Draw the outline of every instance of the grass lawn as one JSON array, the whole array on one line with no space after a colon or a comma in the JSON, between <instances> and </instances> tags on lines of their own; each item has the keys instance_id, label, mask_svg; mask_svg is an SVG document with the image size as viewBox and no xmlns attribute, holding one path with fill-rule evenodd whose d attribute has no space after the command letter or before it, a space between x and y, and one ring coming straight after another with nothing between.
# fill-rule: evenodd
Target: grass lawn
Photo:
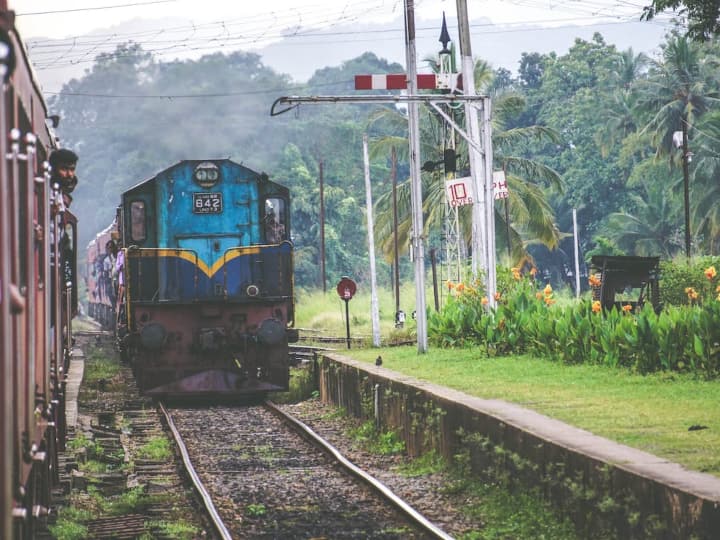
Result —
<instances>
[{"instance_id":1,"label":"grass lawn","mask_svg":"<svg viewBox=\"0 0 720 540\"><path fill-rule=\"evenodd\" d=\"M431 349L427 354L419 355L415 346L342 350L337 351L365 362L374 362L378 355L382 355L383 367L459 390L478 397L510 401L608 438L682 464L688 468L720 476L720 381L706 381L678 374L659 374L644 376L621 370L589 365L569 366L527 356L487 358L479 349ZM706 429L688 431L691 426L706 426Z\"/></svg>"}]
</instances>

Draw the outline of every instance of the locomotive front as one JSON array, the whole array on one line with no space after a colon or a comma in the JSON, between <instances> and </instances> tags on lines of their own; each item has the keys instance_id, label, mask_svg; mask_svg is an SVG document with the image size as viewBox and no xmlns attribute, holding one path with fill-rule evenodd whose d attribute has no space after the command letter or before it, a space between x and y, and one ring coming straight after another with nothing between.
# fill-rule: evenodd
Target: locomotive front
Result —
<instances>
[{"instance_id":1,"label":"locomotive front","mask_svg":"<svg viewBox=\"0 0 720 540\"><path fill-rule=\"evenodd\" d=\"M142 392L155 396L237 396L287 390L289 382L288 343L298 337L294 330L293 249L289 234L289 191L284 187L231 160L185 161L178 163L124 193L121 208L121 239L124 248L118 333L123 353L131 361Z\"/></svg>"}]
</instances>

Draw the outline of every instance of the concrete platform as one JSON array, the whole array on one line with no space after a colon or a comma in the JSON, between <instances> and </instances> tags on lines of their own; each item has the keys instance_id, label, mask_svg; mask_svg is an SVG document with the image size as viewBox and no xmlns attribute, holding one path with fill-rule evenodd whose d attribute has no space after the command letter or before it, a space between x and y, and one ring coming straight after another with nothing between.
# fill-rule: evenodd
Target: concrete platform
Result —
<instances>
[{"instance_id":1,"label":"concrete platform","mask_svg":"<svg viewBox=\"0 0 720 540\"><path fill-rule=\"evenodd\" d=\"M678 464L604 438L512 403L479 398L386 369L335 354L326 353L319 358L319 383L321 399L334 404L359 417L375 416L382 425L399 433L403 437L409 455L417 455L432 449L449 459L464 450L469 453L476 472L501 468L513 479L538 487L578 524L589 526L605 511L619 537L720 539L720 477L689 470ZM607 501L612 501L613 511L608 510Z\"/></svg>"}]
</instances>

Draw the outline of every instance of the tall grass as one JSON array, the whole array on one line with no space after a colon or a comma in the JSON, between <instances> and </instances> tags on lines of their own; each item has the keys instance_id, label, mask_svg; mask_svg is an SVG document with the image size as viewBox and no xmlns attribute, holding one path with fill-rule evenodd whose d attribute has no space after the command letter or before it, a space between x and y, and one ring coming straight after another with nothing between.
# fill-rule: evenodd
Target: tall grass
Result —
<instances>
[{"instance_id":1,"label":"tall grass","mask_svg":"<svg viewBox=\"0 0 720 540\"><path fill-rule=\"evenodd\" d=\"M333 286L328 288L326 293L320 290L298 290L296 297L296 325L302 336L304 331L310 335L315 332L338 337L344 337L346 333L346 312L345 301L341 299ZM348 303L351 337L368 337L372 335L371 291L360 286L355 295ZM386 339L395 332L395 302L393 289L378 289L378 300L381 338ZM405 330L414 332L415 324L411 316L415 303L415 288L413 282L402 285L400 292L400 309L406 312ZM433 306L432 288L428 292L428 305Z\"/></svg>"}]
</instances>

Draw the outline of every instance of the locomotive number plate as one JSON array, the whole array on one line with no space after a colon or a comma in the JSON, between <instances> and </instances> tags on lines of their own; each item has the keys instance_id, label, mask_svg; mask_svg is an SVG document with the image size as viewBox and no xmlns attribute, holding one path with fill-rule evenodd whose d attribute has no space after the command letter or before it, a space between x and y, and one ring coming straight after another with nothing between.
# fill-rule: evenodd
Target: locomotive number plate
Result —
<instances>
[{"instance_id":1,"label":"locomotive number plate","mask_svg":"<svg viewBox=\"0 0 720 540\"><path fill-rule=\"evenodd\" d=\"M193 193L193 213L200 214L217 214L222 213L223 209L222 193Z\"/></svg>"}]
</instances>

